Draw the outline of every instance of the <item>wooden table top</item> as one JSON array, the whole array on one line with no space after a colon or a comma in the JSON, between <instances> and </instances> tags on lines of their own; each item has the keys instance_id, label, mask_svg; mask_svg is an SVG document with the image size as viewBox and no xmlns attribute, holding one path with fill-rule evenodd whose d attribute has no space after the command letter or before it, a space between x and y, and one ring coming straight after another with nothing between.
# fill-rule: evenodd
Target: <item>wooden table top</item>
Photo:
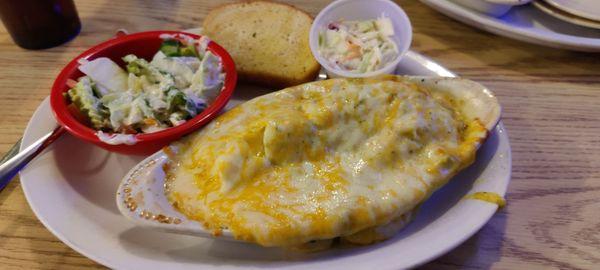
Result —
<instances>
[{"instance_id":1,"label":"wooden table top","mask_svg":"<svg viewBox=\"0 0 600 270\"><path fill-rule=\"evenodd\" d=\"M503 119L509 134L513 152L513 172L507 196L508 206L494 215L484 228L460 246L423 267L433 269L463 267L468 268L571 268L592 269L600 264L600 54L581 53L532 45L493 35L462 24L434 11L416 0L398 1L411 18L414 30L412 49L428 56L456 73L484 84L495 92L504 108ZM4 28L0 29L0 143L0 153L6 152L22 135L27 122L38 105L48 94L53 79L67 62L85 49L112 36L116 29L124 28L132 32L155 29L184 29L198 27L207 11L216 5L215 1L169 0L135 1L81 1L76 2L83 25L82 33L70 43L43 51L27 51L15 46ZM28 206L18 181L14 180L0 195L0 268L51 269L68 269L103 268L98 264L77 253L57 239L38 221ZM296 0L290 2L315 16L329 1Z\"/></svg>"}]
</instances>

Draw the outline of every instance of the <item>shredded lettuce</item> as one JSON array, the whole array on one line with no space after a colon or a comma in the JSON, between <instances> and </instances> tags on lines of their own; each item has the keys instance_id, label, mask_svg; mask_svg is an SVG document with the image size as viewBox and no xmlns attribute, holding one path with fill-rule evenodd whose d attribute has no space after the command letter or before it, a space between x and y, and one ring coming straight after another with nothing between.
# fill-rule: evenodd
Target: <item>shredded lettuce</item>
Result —
<instances>
[{"instance_id":1,"label":"shredded lettuce","mask_svg":"<svg viewBox=\"0 0 600 270\"><path fill-rule=\"evenodd\" d=\"M90 78L86 76L80 78L77 84L66 93L71 102L76 105L80 112L81 113L88 118L93 128L97 129L101 129L105 127L107 123L108 112L98 97L95 96L93 88L94 84Z\"/></svg>"},{"instance_id":2,"label":"shredded lettuce","mask_svg":"<svg viewBox=\"0 0 600 270\"><path fill-rule=\"evenodd\" d=\"M184 44L174 39L167 39L161 45L160 49L154 56L151 62L131 54L122 58L126 65L126 71L107 58L83 61L81 68L86 71L73 88L66 92L65 96L78 108L82 115L88 118L91 126L100 131L118 133L153 132L179 125L195 116L205 109L208 102L212 101L221 90L224 78L220 58L210 52L202 53L203 57L200 57L194 43Z\"/></svg>"}]
</instances>

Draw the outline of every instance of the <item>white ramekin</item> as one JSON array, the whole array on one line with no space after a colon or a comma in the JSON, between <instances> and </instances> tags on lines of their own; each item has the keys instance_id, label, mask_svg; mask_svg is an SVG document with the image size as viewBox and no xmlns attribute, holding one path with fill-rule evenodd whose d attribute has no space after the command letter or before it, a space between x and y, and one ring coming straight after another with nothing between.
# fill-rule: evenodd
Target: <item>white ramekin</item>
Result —
<instances>
[{"instance_id":1,"label":"white ramekin","mask_svg":"<svg viewBox=\"0 0 600 270\"><path fill-rule=\"evenodd\" d=\"M412 40L412 27L409 19L405 12L394 2L387 0L338 0L333 2L322 10L315 19L310 30L309 38L309 42L312 53L318 62L323 66L329 77L369 77L384 74L393 74L397 66L401 59L408 50ZM381 69L365 73L355 73L338 69L328 65L327 60L322 57L319 52L318 39L319 32L325 29L329 23L341 20L361 20L376 19L382 15L389 18L392 22L395 32L393 39L398 46L399 54L395 60L389 63Z\"/></svg>"}]
</instances>

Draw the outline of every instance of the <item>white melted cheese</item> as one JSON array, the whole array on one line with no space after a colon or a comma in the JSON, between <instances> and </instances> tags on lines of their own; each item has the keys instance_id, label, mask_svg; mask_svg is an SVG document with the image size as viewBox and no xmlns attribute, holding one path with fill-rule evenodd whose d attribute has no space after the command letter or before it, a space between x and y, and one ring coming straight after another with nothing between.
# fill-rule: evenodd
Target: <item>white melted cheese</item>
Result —
<instances>
[{"instance_id":1,"label":"white melted cheese","mask_svg":"<svg viewBox=\"0 0 600 270\"><path fill-rule=\"evenodd\" d=\"M412 210L452 176L472 161L478 144L485 136L485 129L478 122L466 123L445 97L435 96L423 89L401 80L342 80L338 79L301 85L254 99L237 107L223 115L199 132L180 143L179 151L168 167L168 199L181 211L189 217L200 221L217 233L224 228L231 230L238 239L255 242L265 246L288 246L302 244L312 240L326 239L353 234L365 229L387 224Z\"/></svg>"}]
</instances>

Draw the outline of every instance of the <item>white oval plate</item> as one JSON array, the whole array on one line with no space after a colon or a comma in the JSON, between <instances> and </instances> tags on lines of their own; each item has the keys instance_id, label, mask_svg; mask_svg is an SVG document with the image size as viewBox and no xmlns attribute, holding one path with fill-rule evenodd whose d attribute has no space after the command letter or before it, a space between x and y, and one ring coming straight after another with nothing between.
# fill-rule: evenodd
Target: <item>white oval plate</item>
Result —
<instances>
[{"instance_id":1,"label":"white oval plate","mask_svg":"<svg viewBox=\"0 0 600 270\"><path fill-rule=\"evenodd\" d=\"M589 28L568 23L553 17L536 8L532 5L520 6L512 8L508 13L498 18L483 14L457 4L450 0L421 0L421 2L442 13L457 20L467 24L502 36L540 45L581 51L600 52L600 33L597 29Z\"/></svg>"},{"instance_id":2,"label":"white oval plate","mask_svg":"<svg viewBox=\"0 0 600 270\"><path fill-rule=\"evenodd\" d=\"M33 211L43 224L62 241L80 253L110 268L128 269L243 269L271 267L289 269L394 269L412 267L425 263L447 252L467 239L481 228L497 210L497 205L477 200L463 199L465 195L479 191L489 191L504 195L510 179L511 165L511 153L507 134L500 123L480 150L475 164L457 176L446 186L434 194L422 207L414 221L392 239L371 246L333 249L323 252L304 254L273 248L263 248L250 244L231 242L150 230L137 227L120 214L114 200L115 193L121 179L142 157L113 154L83 142L69 135L64 136L20 173L22 188ZM454 76L451 72L417 53L408 52L397 70L402 74L432 76ZM47 98L35 112L25 131L22 147L31 144L34 140L52 129L55 124ZM240 86L227 108L268 91L257 87Z\"/></svg>"}]
</instances>

